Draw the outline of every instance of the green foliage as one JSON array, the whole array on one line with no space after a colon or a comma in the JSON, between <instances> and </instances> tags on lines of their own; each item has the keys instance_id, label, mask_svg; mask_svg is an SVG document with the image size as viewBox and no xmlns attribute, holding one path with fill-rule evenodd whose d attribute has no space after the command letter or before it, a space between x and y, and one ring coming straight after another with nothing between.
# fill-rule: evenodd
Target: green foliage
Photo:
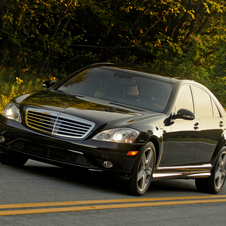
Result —
<instances>
[{"instance_id":1,"label":"green foliage","mask_svg":"<svg viewBox=\"0 0 226 226\"><path fill-rule=\"evenodd\" d=\"M7 69L4 69L0 70L0 112L1 112L8 102L14 97L25 93L30 92L41 89L43 81L41 79L33 77L30 78L25 76L22 78L16 77L12 70L11 69L5 70Z\"/></svg>"},{"instance_id":2,"label":"green foliage","mask_svg":"<svg viewBox=\"0 0 226 226\"><path fill-rule=\"evenodd\" d=\"M56 77L61 78L83 66L95 62L108 61L140 67L145 67L177 77L183 77L196 80L208 86L224 102L224 97L226 70L226 0L122 0L32 0L0 0L0 68L13 68L15 76L21 79L25 75L31 79L49 77ZM5 77L4 73L1 78Z\"/></svg>"},{"instance_id":3,"label":"green foliage","mask_svg":"<svg viewBox=\"0 0 226 226\"><path fill-rule=\"evenodd\" d=\"M215 0L183 0L155 0L151 1L127 0L122 1L116 0L63 0L59 1L51 0L37 0L33 1L25 0L0 0L0 37L1 61L3 66L11 67L15 69L29 71L39 76L48 73L53 75L54 71L63 76L86 64L96 61L106 61L113 59L129 63L134 62L138 64L149 63L156 59L163 61L163 62L189 56L191 61L204 67L217 62L216 52L225 41L225 1Z\"/></svg>"}]
</instances>

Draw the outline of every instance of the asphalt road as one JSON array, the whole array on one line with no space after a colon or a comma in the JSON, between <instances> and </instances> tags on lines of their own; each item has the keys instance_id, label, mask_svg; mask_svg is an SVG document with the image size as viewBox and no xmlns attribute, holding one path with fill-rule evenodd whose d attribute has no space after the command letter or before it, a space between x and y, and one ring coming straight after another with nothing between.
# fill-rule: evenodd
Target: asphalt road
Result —
<instances>
[{"instance_id":1,"label":"asphalt road","mask_svg":"<svg viewBox=\"0 0 226 226\"><path fill-rule=\"evenodd\" d=\"M130 196L123 192L119 181L105 176L95 175L81 171L77 171L67 170L53 166L33 161L29 161L26 165L20 168L8 166L0 164L0 226L17 225L51 226L52 225L58 226L77 225L91 226L130 225L136 225L140 226L145 225L170 226L195 225L208 226L210 225L221 226L225 225L226 219L226 185L218 195L212 195L198 192L195 187L194 180L173 180L153 182L149 190L143 196L139 197Z\"/></svg>"}]
</instances>

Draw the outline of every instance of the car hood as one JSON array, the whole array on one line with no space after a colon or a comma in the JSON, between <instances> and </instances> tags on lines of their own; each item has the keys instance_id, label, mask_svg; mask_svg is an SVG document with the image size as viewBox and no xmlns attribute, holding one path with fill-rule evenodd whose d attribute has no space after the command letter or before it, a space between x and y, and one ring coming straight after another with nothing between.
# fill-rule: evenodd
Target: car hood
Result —
<instances>
[{"instance_id":1,"label":"car hood","mask_svg":"<svg viewBox=\"0 0 226 226\"><path fill-rule=\"evenodd\" d=\"M35 108L49 110L61 113L67 114L85 119L94 122L96 128L100 126L106 129L114 127L120 127L125 126L127 127L136 122L145 119L162 114L137 108L123 105L110 101L95 98L79 96L72 96L65 93L48 90L44 90L39 92L30 94L26 94L15 99L15 101L25 110L28 108Z\"/></svg>"}]
</instances>

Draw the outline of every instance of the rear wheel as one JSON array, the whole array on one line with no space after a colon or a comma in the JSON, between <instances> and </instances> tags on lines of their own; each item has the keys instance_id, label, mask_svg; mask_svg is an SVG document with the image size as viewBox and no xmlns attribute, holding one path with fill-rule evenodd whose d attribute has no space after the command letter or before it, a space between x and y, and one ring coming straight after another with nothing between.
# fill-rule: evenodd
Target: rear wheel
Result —
<instances>
[{"instance_id":1,"label":"rear wheel","mask_svg":"<svg viewBox=\"0 0 226 226\"><path fill-rule=\"evenodd\" d=\"M28 160L28 158L22 155L14 154L9 154L1 153L0 156L0 161L2 164L16 166L23 166Z\"/></svg>"},{"instance_id":2,"label":"rear wheel","mask_svg":"<svg viewBox=\"0 0 226 226\"><path fill-rule=\"evenodd\" d=\"M199 191L206 192L214 194L220 192L225 182L226 176L226 147L224 147L219 153L216 158L216 160L213 167L211 172L211 176L207 178L203 178L197 179L195 180L196 186Z\"/></svg>"},{"instance_id":3,"label":"rear wheel","mask_svg":"<svg viewBox=\"0 0 226 226\"><path fill-rule=\"evenodd\" d=\"M127 189L130 194L135 195L140 195L144 194L147 190L151 182L155 165L156 154L154 145L152 142L148 142L144 147L142 150L140 155L135 164L132 174L131 178L127 183Z\"/></svg>"}]
</instances>

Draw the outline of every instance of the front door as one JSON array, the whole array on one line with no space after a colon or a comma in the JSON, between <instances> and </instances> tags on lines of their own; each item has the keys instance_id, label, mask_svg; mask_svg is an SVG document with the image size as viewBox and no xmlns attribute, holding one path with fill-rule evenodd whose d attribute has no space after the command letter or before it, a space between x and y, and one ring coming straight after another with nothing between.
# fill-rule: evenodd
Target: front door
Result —
<instances>
[{"instance_id":1,"label":"front door","mask_svg":"<svg viewBox=\"0 0 226 226\"><path fill-rule=\"evenodd\" d=\"M167 150L164 151L162 158L162 162L161 166L172 166L187 165L191 164L195 155L197 147L198 138L199 124L199 120L195 119L190 121L182 119L175 119L172 125L167 129L168 131L165 137L165 141L168 145ZM176 113L179 110L183 108L189 110L194 113L194 106L191 91L190 85L183 85L180 89L178 95L175 106L173 111Z\"/></svg>"}]
</instances>

